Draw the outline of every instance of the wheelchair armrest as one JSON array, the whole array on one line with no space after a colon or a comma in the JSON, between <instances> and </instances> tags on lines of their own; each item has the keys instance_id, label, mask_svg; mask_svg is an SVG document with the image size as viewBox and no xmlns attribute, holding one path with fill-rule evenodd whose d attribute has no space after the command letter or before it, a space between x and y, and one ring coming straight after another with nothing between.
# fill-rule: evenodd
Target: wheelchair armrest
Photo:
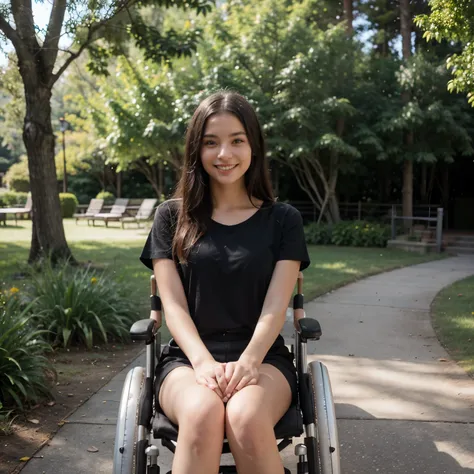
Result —
<instances>
[{"instance_id":1,"label":"wheelchair armrest","mask_svg":"<svg viewBox=\"0 0 474 474\"><path fill-rule=\"evenodd\" d=\"M322 334L322 330L320 324L317 320L310 318L305 317L301 318L295 322L295 326L297 331L301 337L304 343L308 340L319 340Z\"/></svg>"},{"instance_id":2,"label":"wheelchair armrest","mask_svg":"<svg viewBox=\"0 0 474 474\"><path fill-rule=\"evenodd\" d=\"M130 335L132 340L135 341L145 340L146 341L151 340L154 334L155 319L142 319L134 323L130 329Z\"/></svg>"}]
</instances>

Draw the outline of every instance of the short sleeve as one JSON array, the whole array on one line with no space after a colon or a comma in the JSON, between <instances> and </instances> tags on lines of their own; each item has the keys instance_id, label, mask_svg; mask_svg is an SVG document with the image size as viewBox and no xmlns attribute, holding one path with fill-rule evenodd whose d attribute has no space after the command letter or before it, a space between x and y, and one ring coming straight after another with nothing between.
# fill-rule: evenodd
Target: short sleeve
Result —
<instances>
[{"instance_id":1,"label":"short sleeve","mask_svg":"<svg viewBox=\"0 0 474 474\"><path fill-rule=\"evenodd\" d=\"M173 259L172 252L172 246L174 231L174 225L173 212L168 201L161 203L156 210L153 225L145 244L140 257L141 262L153 271L152 260L160 258Z\"/></svg>"},{"instance_id":2,"label":"short sleeve","mask_svg":"<svg viewBox=\"0 0 474 474\"><path fill-rule=\"evenodd\" d=\"M307 268L310 264L310 260L306 244L302 217L299 211L292 206L287 205L287 211L283 219L282 227L282 231L278 256L276 260L293 260L301 262L300 267L301 271Z\"/></svg>"}]
</instances>

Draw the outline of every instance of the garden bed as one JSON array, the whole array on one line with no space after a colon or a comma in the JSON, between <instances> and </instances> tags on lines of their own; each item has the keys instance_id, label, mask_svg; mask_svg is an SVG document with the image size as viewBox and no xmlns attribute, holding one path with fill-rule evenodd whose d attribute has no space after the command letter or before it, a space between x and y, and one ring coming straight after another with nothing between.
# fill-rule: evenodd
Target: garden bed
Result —
<instances>
[{"instance_id":1,"label":"garden bed","mask_svg":"<svg viewBox=\"0 0 474 474\"><path fill-rule=\"evenodd\" d=\"M54 402L46 400L24 414L15 418L9 427L12 432L5 436L0 430L0 474L18 473L24 464L20 459L33 456L38 449L49 441L67 417L103 386L135 358L143 348L142 343L97 345L92 352L74 347L68 350L59 350L50 356L57 372L57 378L53 392ZM0 429L8 427L0 424Z\"/></svg>"}]
</instances>

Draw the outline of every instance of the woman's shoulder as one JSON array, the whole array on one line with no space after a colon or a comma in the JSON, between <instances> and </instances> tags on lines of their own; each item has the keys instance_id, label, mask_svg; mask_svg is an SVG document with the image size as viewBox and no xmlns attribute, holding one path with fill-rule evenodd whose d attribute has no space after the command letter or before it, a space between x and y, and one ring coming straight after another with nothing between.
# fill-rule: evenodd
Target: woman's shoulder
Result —
<instances>
[{"instance_id":1,"label":"woman's shoulder","mask_svg":"<svg viewBox=\"0 0 474 474\"><path fill-rule=\"evenodd\" d=\"M271 207L275 216L279 220L288 218L292 219L296 219L301 218L300 211L290 204L285 202L275 201Z\"/></svg>"},{"instance_id":2,"label":"woman's shoulder","mask_svg":"<svg viewBox=\"0 0 474 474\"><path fill-rule=\"evenodd\" d=\"M181 204L182 199L176 199L172 198L174 199L169 199L164 201L160 203L156 209L155 216L155 221L165 221L169 223L175 223L178 215Z\"/></svg>"}]
</instances>

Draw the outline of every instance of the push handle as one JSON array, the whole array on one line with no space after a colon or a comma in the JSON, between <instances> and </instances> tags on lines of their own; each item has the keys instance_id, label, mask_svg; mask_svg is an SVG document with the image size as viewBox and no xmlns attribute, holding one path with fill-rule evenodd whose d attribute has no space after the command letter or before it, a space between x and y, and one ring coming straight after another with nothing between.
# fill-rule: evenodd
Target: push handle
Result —
<instances>
[{"instance_id":1,"label":"push handle","mask_svg":"<svg viewBox=\"0 0 474 474\"><path fill-rule=\"evenodd\" d=\"M298 322L301 319L305 317L304 304L303 287L304 277L302 272L299 272L297 280L297 293L294 297L293 302L294 323L295 327L299 327Z\"/></svg>"},{"instance_id":2,"label":"push handle","mask_svg":"<svg viewBox=\"0 0 474 474\"><path fill-rule=\"evenodd\" d=\"M151 292L150 299L151 307L150 318L155 320L157 328L161 327L162 323L162 311L161 300L157 293L157 285L156 280L154 274L150 278L150 286Z\"/></svg>"}]
</instances>

